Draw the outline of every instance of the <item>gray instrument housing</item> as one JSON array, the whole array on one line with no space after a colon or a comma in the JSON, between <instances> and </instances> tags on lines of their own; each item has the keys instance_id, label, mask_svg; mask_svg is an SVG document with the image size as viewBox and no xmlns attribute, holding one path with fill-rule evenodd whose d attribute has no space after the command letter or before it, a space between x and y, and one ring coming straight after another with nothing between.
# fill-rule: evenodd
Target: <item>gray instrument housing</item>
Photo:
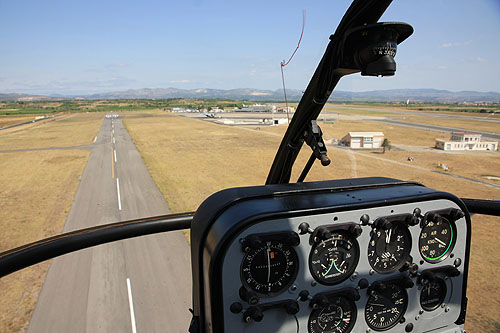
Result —
<instances>
[{"instance_id":1,"label":"gray instrument housing","mask_svg":"<svg viewBox=\"0 0 500 333\"><path fill-rule=\"evenodd\" d=\"M461 274L453 278L436 273L446 281L447 293L443 305L432 311L424 311L420 305L420 293L422 288L418 275L411 278L415 286L406 290L408 294L408 303L403 322L383 332L404 332L408 324L413 324L412 332L462 332L466 305L466 290L470 237L470 217L463 203L456 197L448 193L432 190L416 183L411 183L385 178L366 178L325 182L259 187L249 188L248 195L244 189L226 190L215 194L215 200L207 199L211 212L201 206L195 217L202 213L210 221L199 222L197 233L206 237L194 237L198 244L192 247L201 254L200 262L192 262L201 269L199 279L194 278L193 283L199 283L199 292L204 292L198 307L194 307L195 317L199 315L201 331L214 332L308 332L308 320L312 309L307 301L298 301L301 310L294 316L288 314L282 309L273 309L263 312L264 316L261 322L244 322L242 313L231 313L230 308L231 303L240 302L245 310L249 305L238 295L241 285L240 268L244 254L239 240L253 234L263 234L284 231L298 231L300 223L307 222L312 230L321 226L333 226L345 223L360 223L360 217L367 213L372 221L379 217L411 213L418 207L423 213L451 208L463 211L465 216L455 221L456 229L456 241L449 255L440 262L432 263L423 260L418 248L418 241L421 229L420 225L408 226L412 240L410 255L418 267L419 274L426 269L455 265ZM311 296L328 291L340 290L349 287L358 288L361 299L355 302L357 309L356 321L352 332L369 332L374 330L369 328L365 320L365 306L369 297L366 289L359 289L357 284L362 277L372 283L409 275L409 271L384 273L373 272L367 257L368 245L372 229L371 225L364 225L358 238L360 257L354 275L339 284L331 286L318 284L310 273L308 261L311 249L310 234L300 235L300 244L294 248L298 256L298 274L291 286L281 293L273 297L259 299L259 304L291 299L297 300L300 291L307 290ZM214 202L218 202L220 207L214 207ZM234 201L227 198L236 195Z\"/></svg>"}]
</instances>

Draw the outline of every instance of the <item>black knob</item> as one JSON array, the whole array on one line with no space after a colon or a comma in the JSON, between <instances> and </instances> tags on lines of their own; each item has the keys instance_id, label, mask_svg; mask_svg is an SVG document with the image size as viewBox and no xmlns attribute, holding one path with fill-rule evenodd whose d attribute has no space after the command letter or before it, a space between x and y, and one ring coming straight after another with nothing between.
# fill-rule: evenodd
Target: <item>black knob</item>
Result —
<instances>
[{"instance_id":1,"label":"black knob","mask_svg":"<svg viewBox=\"0 0 500 333\"><path fill-rule=\"evenodd\" d=\"M239 290L239 295L241 299L247 302L251 305L255 305L258 304L259 300L259 299L256 294L252 291L247 290L246 288L242 286Z\"/></svg>"},{"instance_id":2,"label":"black knob","mask_svg":"<svg viewBox=\"0 0 500 333\"><path fill-rule=\"evenodd\" d=\"M252 249L257 249L261 247L262 247L263 242L258 238L256 237L250 237L248 240L248 246Z\"/></svg>"},{"instance_id":3,"label":"black knob","mask_svg":"<svg viewBox=\"0 0 500 333\"><path fill-rule=\"evenodd\" d=\"M464 215L463 211L457 209L453 209L450 214L451 219L454 221L455 221L465 216L465 213Z\"/></svg>"},{"instance_id":4,"label":"black knob","mask_svg":"<svg viewBox=\"0 0 500 333\"><path fill-rule=\"evenodd\" d=\"M295 232L291 232L289 236L286 240L287 244L291 246L296 246L300 244L300 239L299 235Z\"/></svg>"},{"instance_id":5,"label":"black knob","mask_svg":"<svg viewBox=\"0 0 500 333\"><path fill-rule=\"evenodd\" d=\"M308 234L309 230L310 225L308 223L304 222L302 222L298 227L300 235Z\"/></svg>"},{"instance_id":6,"label":"black knob","mask_svg":"<svg viewBox=\"0 0 500 333\"><path fill-rule=\"evenodd\" d=\"M362 232L362 228L358 225L354 225L354 226L349 227L349 232L356 237L360 236Z\"/></svg>"},{"instance_id":7,"label":"black knob","mask_svg":"<svg viewBox=\"0 0 500 333\"><path fill-rule=\"evenodd\" d=\"M230 311L235 314L240 313L242 311L243 307L241 303L239 302L235 302L230 305Z\"/></svg>"},{"instance_id":8,"label":"black knob","mask_svg":"<svg viewBox=\"0 0 500 333\"><path fill-rule=\"evenodd\" d=\"M440 217L440 215L436 213L432 212L431 212L427 214L427 221L430 221L437 222Z\"/></svg>"},{"instance_id":9,"label":"black knob","mask_svg":"<svg viewBox=\"0 0 500 333\"><path fill-rule=\"evenodd\" d=\"M418 217L422 217L421 210L420 208L415 208L413 212L413 216L414 215Z\"/></svg>"},{"instance_id":10,"label":"black knob","mask_svg":"<svg viewBox=\"0 0 500 333\"><path fill-rule=\"evenodd\" d=\"M404 277L402 280L402 286L405 288L412 288L414 286L414 282L408 277Z\"/></svg>"},{"instance_id":11,"label":"black knob","mask_svg":"<svg viewBox=\"0 0 500 333\"><path fill-rule=\"evenodd\" d=\"M301 301L305 301L307 300L309 296L309 292L307 290L303 290L299 293L299 297Z\"/></svg>"},{"instance_id":12,"label":"black knob","mask_svg":"<svg viewBox=\"0 0 500 333\"><path fill-rule=\"evenodd\" d=\"M322 154L321 157L321 162L322 166L328 166L331 162L331 161L327 156L326 154Z\"/></svg>"},{"instance_id":13,"label":"black knob","mask_svg":"<svg viewBox=\"0 0 500 333\"><path fill-rule=\"evenodd\" d=\"M326 240L332 237L331 232L327 229L322 227L320 228L319 229L317 235L319 239L324 240Z\"/></svg>"},{"instance_id":14,"label":"black knob","mask_svg":"<svg viewBox=\"0 0 500 333\"><path fill-rule=\"evenodd\" d=\"M363 278L361 279L360 279L358 283L358 287L361 289L365 289L368 288L369 284L369 281L367 279Z\"/></svg>"},{"instance_id":15,"label":"black knob","mask_svg":"<svg viewBox=\"0 0 500 333\"><path fill-rule=\"evenodd\" d=\"M371 292L380 293L384 291L387 287L384 282L379 281L377 281L373 283L371 287L371 291L369 288L368 291Z\"/></svg>"},{"instance_id":16,"label":"black knob","mask_svg":"<svg viewBox=\"0 0 500 333\"><path fill-rule=\"evenodd\" d=\"M409 226L415 226L415 225L419 224L419 220L417 216L413 215L411 216L409 216L406 221Z\"/></svg>"},{"instance_id":17,"label":"black knob","mask_svg":"<svg viewBox=\"0 0 500 333\"><path fill-rule=\"evenodd\" d=\"M455 277L460 275L460 272L456 267L452 266L447 266L445 273L448 277Z\"/></svg>"},{"instance_id":18,"label":"black knob","mask_svg":"<svg viewBox=\"0 0 500 333\"><path fill-rule=\"evenodd\" d=\"M363 226L364 224L364 226L368 225L370 219L368 215L367 214L363 214L360 219L360 220Z\"/></svg>"},{"instance_id":19,"label":"black knob","mask_svg":"<svg viewBox=\"0 0 500 333\"><path fill-rule=\"evenodd\" d=\"M316 295L311 302L313 308L321 307L322 308L326 308L329 306L329 302L326 296L322 295Z\"/></svg>"},{"instance_id":20,"label":"black knob","mask_svg":"<svg viewBox=\"0 0 500 333\"><path fill-rule=\"evenodd\" d=\"M405 332L411 332L413 330L414 326L412 323L408 323L405 328Z\"/></svg>"},{"instance_id":21,"label":"black knob","mask_svg":"<svg viewBox=\"0 0 500 333\"><path fill-rule=\"evenodd\" d=\"M430 270L424 270L421 275L421 279L431 282L435 280L436 278L436 277L435 273Z\"/></svg>"},{"instance_id":22,"label":"black knob","mask_svg":"<svg viewBox=\"0 0 500 333\"><path fill-rule=\"evenodd\" d=\"M299 312L300 308L299 309L299 304L295 301L291 302L290 302L285 305L285 309L288 314L293 315L294 315Z\"/></svg>"},{"instance_id":23,"label":"black knob","mask_svg":"<svg viewBox=\"0 0 500 333\"><path fill-rule=\"evenodd\" d=\"M392 228L392 223L388 220L385 218L380 218L375 221L374 222L373 226L378 229L388 230Z\"/></svg>"},{"instance_id":24,"label":"black knob","mask_svg":"<svg viewBox=\"0 0 500 333\"><path fill-rule=\"evenodd\" d=\"M247 324L251 320L258 322L262 321L262 320L264 316L262 311L258 307L252 306L244 313L244 319Z\"/></svg>"}]
</instances>

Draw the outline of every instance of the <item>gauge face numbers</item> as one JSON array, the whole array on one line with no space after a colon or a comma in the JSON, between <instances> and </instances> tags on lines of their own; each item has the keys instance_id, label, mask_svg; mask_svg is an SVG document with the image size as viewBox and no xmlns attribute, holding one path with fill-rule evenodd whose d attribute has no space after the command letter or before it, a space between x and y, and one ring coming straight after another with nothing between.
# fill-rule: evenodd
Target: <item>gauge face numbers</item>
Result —
<instances>
[{"instance_id":1,"label":"gauge face numbers","mask_svg":"<svg viewBox=\"0 0 500 333\"><path fill-rule=\"evenodd\" d=\"M373 233L368 246L368 261L374 270L380 273L388 273L400 268L405 262L409 255L411 247L411 236L407 227L401 223L396 223L391 229L387 230L377 229L373 229Z\"/></svg>"},{"instance_id":2,"label":"gauge face numbers","mask_svg":"<svg viewBox=\"0 0 500 333\"><path fill-rule=\"evenodd\" d=\"M422 229L419 238L419 250L422 257L427 261L431 263L435 263L444 260L452 250L456 237L456 232L455 225L447 219L441 216L437 221L428 221L426 225Z\"/></svg>"},{"instance_id":3,"label":"gauge face numbers","mask_svg":"<svg viewBox=\"0 0 500 333\"><path fill-rule=\"evenodd\" d=\"M388 330L397 324L403 316L406 310L408 302L408 297L405 289L395 284L389 284L384 289L377 291L372 291L365 308L365 319L369 327L378 331Z\"/></svg>"},{"instance_id":4,"label":"gauge face numbers","mask_svg":"<svg viewBox=\"0 0 500 333\"><path fill-rule=\"evenodd\" d=\"M337 296L329 298L330 304L326 307L319 307L311 312L308 322L308 333L347 333L351 331L355 324L357 311L354 302L342 296Z\"/></svg>"},{"instance_id":5,"label":"gauge face numbers","mask_svg":"<svg viewBox=\"0 0 500 333\"><path fill-rule=\"evenodd\" d=\"M341 232L332 232L332 237L314 245L310 253L309 260L309 265L310 271L314 278L321 284L330 285L338 284L346 279L354 272L359 260L359 246L357 240L352 236L347 233Z\"/></svg>"},{"instance_id":6,"label":"gauge face numbers","mask_svg":"<svg viewBox=\"0 0 500 333\"><path fill-rule=\"evenodd\" d=\"M262 245L255 249L249 249L246 253L243 259L240 270L241 279L244 286L254 291L261 296L267 297L276 295L287 289L290 284L294 281L298 271L298 258L294 249L280 241L271 240L262 242Z\"/></svg>"},{"instance_id":7,"label":"gauge face numbers","mask_svg":"<svg viewBox=\"0 0 500 333\"><path fill-rule=\"evenodd\" d=\"M438 278L433 281L426 283L423 287L421 291L420 298L420 304L423 310L428 311L432 311L440 307L444 301L447 293L447 289L446 282L442 279Z\"/></svg>"}]
</instances>

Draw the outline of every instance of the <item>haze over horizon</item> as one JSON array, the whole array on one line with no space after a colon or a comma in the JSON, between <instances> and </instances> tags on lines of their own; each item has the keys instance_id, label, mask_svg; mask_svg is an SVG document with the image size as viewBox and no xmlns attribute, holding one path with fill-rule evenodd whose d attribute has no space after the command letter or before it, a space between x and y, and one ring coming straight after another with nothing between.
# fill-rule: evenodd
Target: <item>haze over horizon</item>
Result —
<instances>
[{"instance_id":1,"label":"haze over horizon","mask_svg":"<svg viewBox=\"0 0 500 333\"><path fill-rule=\"evenodd\" d=\"M351 2L347 0L302 3L295 1L236 3L197 0L178 3L149 0L138 3L129 0L103 2L92 0L79 3L58 0L39 2L33 0L15 1L0 0L0 38L2 45L0 56L0 93L20 93L50 95L82 95L134 89L175 87L181 89L207 88L220 89L250 88L272 90L281 89L280 61L288 58L296 47L302 24L302 10L306 9L306 22L303 40L295 58L285 69L286 88L304 90L326 48L328 40ZM412 2L395 0L380 21L405 21L414 27L415 33L398 48L396 76L388 78L362 77L357 74L343 78L336 89L354 92L393 89L416 89L427 88L454 91L500 92L500 22L500 2L493 0L466 1L462 0L420 1L417 6Z\"/></svg>"}]
</instances>

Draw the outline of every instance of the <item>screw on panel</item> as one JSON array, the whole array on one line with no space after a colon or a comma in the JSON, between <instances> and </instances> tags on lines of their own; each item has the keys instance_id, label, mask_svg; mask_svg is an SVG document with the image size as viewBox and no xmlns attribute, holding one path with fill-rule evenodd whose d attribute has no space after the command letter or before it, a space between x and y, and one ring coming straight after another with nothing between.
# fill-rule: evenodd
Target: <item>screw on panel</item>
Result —
<instances>
[{"instance_id":1,"label":"screw on panel","mask_svg":"<svg viewBox=\"0 0 500 333\"><path fill-rule=\"evenodd\" d=\"M416 317L415 315L415 320L417 321L420 317L418 314Z\"/></svg>"},{"instance_id":2,"label":"screw on panel","mask_svg":"<svg viewBox=\"0 0 500 333\"><path fill-rule=\"evenodd\" d=\"M369 274L372 275L376 272L372 269L370 269Z\"/></svg>"},{"instance_id":3,"label":"screw on panel","mask_svg":"<svg viewBox=\"0 0 500 333\"><path fill-rule=\"evenodd\" d=\"M449 306L448 308L447 306L445 309L445 312L449 312L450 310Z\"/></svg>"},{"instance_id":4,"label":"screw on panel","mask_svg":"<svg viewBox=\"0 0 500 333\"><path fill-rule=\"evenodd\" d=\"M424 313L424 310L420 309L422 310L419 310L419 313L420 315Z\"/></svg>"},{"instance_id":5,"label":"screw on panel","mask_svg":"<svg viewBox=\"0 0 500 333\"><path fill-rule=\"evenodd\" d=\"M446 304L444 302L441 306L441 308L445 308L446 306Z\"/></svg>"},{"instance_id":6,"label":"screw on panel","mask_svg":"<svg viewBox=\"0 0 500 333\"><path fill-rule=\"evenodd\" d=\"M450 256L450 258L453 258L454 257L454 253L451 253Z\"/></svg>"},{"instance_id":7,"label":"screw on panel","mask_svg":"<svg viewBox=\"0 0 500 333\"><path fill-rule=\"evenodd\" d=\"M317 285L316 281L312 281L311 284L311 286L315 287Z\"/></svg>"},{"instance_id":8,"label":"screw on panel","mask_svg":"<svg viewBox=\"0 0 500 333\"><path fill-rule=\"evenodd\" d=\"M356 278L357 280L358 274L357 272L356 272L354 272L351 277L351 279L353 282Z\"/></svg>"},{"instance_id":9,"label":"screw on panel","mask_svg":"<svg viewBox=\"0 0 500 333\"><path fill-rule=\"evenodd\" d=\"M455 259L454 264L455 267L459 267L460 266L462 262L460 258L456 258L458 259Z\"/></svg>"},{"instance_id":10,"label":"screw on panel","mask_svg":"<svg viewBox=\"0 0 500 333\"><path fill-rule=\"evenodd\" d=\"M289 288L289 292L293 293L297 290L297 286L296 285L293 285Z\"/></svg>"}]
</instances>

